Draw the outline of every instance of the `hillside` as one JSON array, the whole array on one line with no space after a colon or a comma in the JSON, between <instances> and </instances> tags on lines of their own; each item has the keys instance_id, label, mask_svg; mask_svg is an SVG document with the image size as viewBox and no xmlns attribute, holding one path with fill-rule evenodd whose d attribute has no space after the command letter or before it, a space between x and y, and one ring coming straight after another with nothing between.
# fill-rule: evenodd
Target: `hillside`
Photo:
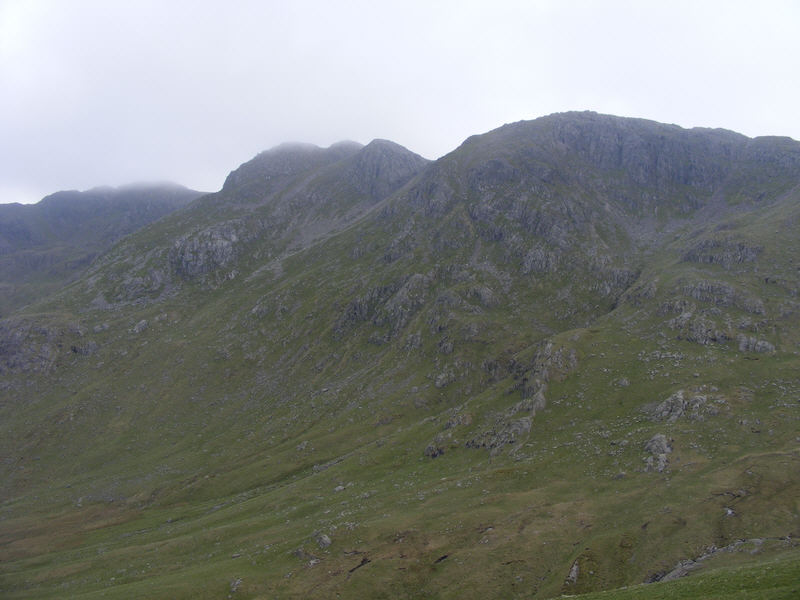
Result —
<instances>
[{"instance_id":1,"label":"hillside","mask_svg":"<svg viewBox=\"0 0 800 600\"><path fill-rule=\"evenodd\" d=\"M783 575L763 578L762 597L791 598L800 529L800 349L799 300L800 142L585 113L568 113L507 125L469 140L432 164L394 143L280 146L235 169L222 189L124 239L61 292L0 322L2 501L0 505L0 589L5 597L150 597L547 598L691 576L701 588L718 571L776 566Z\"/></svg>"},{"instance_id":2,"label":"hillside","mask_svg":"<svg viewBox=\"0 0 800 600\"><path fill-rule=\"evenodd\" d=\"M122 237L187 204L203 194L174 184L138 184L119 188L96 188L85 192L71 191L56 192L33 205L9 204L0 205L0 316L6 316L21 306L54 292L73 280L100 254L106 251Z\"/></svg>"}]
</instances>

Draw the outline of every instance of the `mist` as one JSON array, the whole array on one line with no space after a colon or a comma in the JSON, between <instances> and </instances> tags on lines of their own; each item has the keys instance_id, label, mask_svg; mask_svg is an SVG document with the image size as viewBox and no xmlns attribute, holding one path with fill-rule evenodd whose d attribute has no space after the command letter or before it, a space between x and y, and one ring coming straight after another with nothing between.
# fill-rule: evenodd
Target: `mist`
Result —
<instances>
[{"instance_id":1,"label":"mist","mask_svg":"<svg viewBox=\"0 0 800 600\"><path fill-rule=\"evenodd\" d=\"M290 140L326 146L344 139L365 143L375 138L388 138L432 160L450 151L468 137L510 122L568 110L590 110L692 126L725 127L749 135L786 135L800 139L800 116L798 112L800 57L795 44L800 5L792 1L639 3L635 2L385 2L130 2L5 0L0 9L0 202L34 202L52 191L167 179L205 192L219 190L228 172L260 151Z\"/></svg>"}]
</instances>

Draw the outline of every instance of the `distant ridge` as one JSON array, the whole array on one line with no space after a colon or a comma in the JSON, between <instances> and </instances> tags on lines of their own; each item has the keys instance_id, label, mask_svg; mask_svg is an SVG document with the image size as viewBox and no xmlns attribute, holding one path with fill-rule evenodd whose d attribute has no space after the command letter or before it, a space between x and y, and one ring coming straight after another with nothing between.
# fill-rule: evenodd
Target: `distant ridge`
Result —
<instances>
[{"instance_id":1,"label":"distant ridge","mask_svg":"<svg viewBox=\"0 0 800 600\"><path fill-rule=\"evenodd\" d=\"M204 194L173 183L161 182L157 183L135 183L117 188L99 187L84 191L62 191L49 195L36 204L28 205L14 204L0 205L0 316L4 316L20 306L56 290L73 279L98 255L122 237L159 218L185 205Z\"/></svg>"}]
</instances>

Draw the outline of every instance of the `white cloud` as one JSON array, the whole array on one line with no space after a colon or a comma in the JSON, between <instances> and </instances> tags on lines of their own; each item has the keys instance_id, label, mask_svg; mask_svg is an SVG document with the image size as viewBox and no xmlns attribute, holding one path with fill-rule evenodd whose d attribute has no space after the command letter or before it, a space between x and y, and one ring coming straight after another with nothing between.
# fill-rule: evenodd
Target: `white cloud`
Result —
<instances>
[{"instance_id":1,"label":"white cloud","mask_svg":"<svg viewBox=\"0 0 800 600\"><path fill-rule=\"evenodd\" d=\"M0 201L13 201L5 190L29 190L28 202L56 190L168 178L199 189L217 190L228 171L259 151L289 139L325 144L346 138L366 142L375 137L390 138L432 159L456 147L466 137L508 122L564 110L587 109L672 122L685 126L723 126L749 135L782 134L800 138L799 85L800 59L794 29L800 20L800 5L793 1L735 2L643 2L623 1L473 2L257 1L173 1L4 0L0 12Z\"/></svg>"}]
</instances>

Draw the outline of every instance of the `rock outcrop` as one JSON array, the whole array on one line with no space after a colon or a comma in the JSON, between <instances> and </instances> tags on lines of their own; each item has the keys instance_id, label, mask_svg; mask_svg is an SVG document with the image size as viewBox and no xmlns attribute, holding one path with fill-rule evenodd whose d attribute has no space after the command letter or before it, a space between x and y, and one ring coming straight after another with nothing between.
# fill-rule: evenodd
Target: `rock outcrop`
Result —
<instances>
[{"instance_id":1,"label":"rock outcrop","mask_svg":"<svg viewBox=\"0 0 800 600\"><path fill-rule=\"evenodd\" d=\"M669 463L668 455L672 452L672 443L665 435L658 433L645 443L644 450L650 455L645 458L645 470L650 471L663 472L667 467Z\"/></svg>"}]
</instances>

